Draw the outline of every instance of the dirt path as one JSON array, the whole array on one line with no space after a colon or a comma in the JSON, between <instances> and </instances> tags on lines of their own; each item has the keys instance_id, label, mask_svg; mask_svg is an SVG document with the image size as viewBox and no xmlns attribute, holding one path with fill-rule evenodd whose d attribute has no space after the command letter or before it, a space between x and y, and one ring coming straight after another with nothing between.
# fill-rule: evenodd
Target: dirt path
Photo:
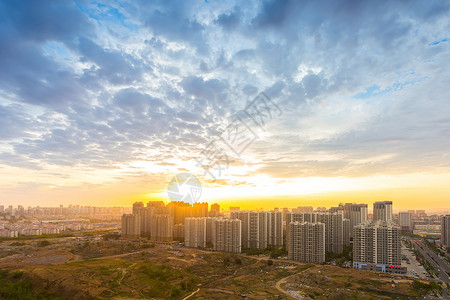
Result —
<instances>
[{"instance_id":1,"label":"dirt path","mask_svg":"<svg viewBox=\"0 0 450 300\"><path fill-rule=\"evenodd\" d=\"M118 284L121 285L122 281L124 278L129 269L135 266L136 265L138 264L136 263L134 263L127 268L122 269L122 275L120 279L118 280Z\"/></svg>"},{"instance_id":2,"label":"dirt path","mask_svg":"<svg viewBox=\"0 0 450 300\"><path fill-rule=\"evenodd\" d=\"M189 299L189 298L193 296L200 291L200 288L197 289L197 290L193 292L189 295L183 298L183 300Z\"/></svg>"},{"instance_id":3,"label":"dirt path","mask_svg":"<svg viewBox=\"0 0 450 300\"><path fill-rule=\"evenodd\" d=\"M283 278L276 282L275 288L286 295L291 298L297 299L298 298L294 296L280 286L285 282L285 281L292 277L297 275L310 269L311 268L307 268L307 269L301 271Z\"/></svg>"}]
</instances>

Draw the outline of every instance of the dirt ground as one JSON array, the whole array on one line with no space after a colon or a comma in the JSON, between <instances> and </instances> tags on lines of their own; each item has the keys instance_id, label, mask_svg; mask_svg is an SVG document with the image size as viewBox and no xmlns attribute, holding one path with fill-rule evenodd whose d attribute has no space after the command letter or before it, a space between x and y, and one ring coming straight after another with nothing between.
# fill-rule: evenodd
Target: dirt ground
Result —
<instances>
[{"instance_id":1,"label":"dirt ground","mask_svg":"<svg viewBox=\"0 0 450 300\"><path fill-rule=\"evenodd\" d=\"M273 260L273 265L268 265L268 257L258 257L214 252L177 246L149 244L145 241L132 241L122 240L104 241L97 238L88 238L84 240L69 238L49 239L49 245L40 247L37 240L14 242L6 241L0 242L0 269L21 270L33 283L33 288L37 290L48 290L55 295L64 299L195 299L291 299L295 298L340 299L357 298L371 299L417 297L424 293L412 289L412 281L374 273L323 265L307 265L302 263L282 260Z\"/></svg>"}]
</instances>

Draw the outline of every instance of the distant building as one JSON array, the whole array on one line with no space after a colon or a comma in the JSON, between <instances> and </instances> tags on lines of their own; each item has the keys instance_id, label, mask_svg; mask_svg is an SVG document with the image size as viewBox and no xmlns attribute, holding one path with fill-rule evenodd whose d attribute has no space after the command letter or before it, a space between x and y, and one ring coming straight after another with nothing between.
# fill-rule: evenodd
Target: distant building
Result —
<instances>
[{"instance_id":1,"label":"distant building","mask_svg":"<svg viewBox=\"0 0 450 300\"><path fill-rule=\"evenodd\" d=\"M171 202L167 205L173 209L174 224L184 224L186 218L197 217L208 217L208 203L204 202L205 203L195 203L191 206L189 203L179 202Z\"/></svg>"},{"instance_id":2,"label":"distant building","mask_svg":"<svg viewBox=\"0 0 450 300\"><path fill-rule=\"evenodd\" d=\"M426 210L416 210L415 215L417 217L422 218L427 216L427 215L425 211Z\"/></svg>"},{"instance_id":3,"label":"distant building","mask_svg":"<svg viewBox=\"0 0 450 300\"><path fill-rule=\"evenodd\" d=\"M289 224L293 222L297 222L301 223L305 222L312 223L323 223L325 227L325 251L332 253L343 253L344 237L344 223L343 214L338 212L333 213L325 212L316 212L312 213L287 213L287 239L289 239L290 229ZM345 228L348 230L350 228Z\"/></svg>"},{"instance_id":4,"label":"distant building","mask_svg":"<svg viewBox=\"0 0 450 300\"><path fill-rule=\"evenodd\" d=\"M393 209L392 205L392 201L383 201L381 202L375 202L373 205L373 221L379 221L377 220L384 221L392 221Z\"/></svg>"},{"instance_id":5,"label":"distant building","mask_svg":"<svg viewBox=\"0 0 450 300\"><path fill-rule=\"evenodd\" d=\"M286 223L287 225L292 222L296 222L295 221L302 223L303 222L309 222L316 223L317 221L317 213L311 212L304 213L290 212L292 213L287 213L286 219Z\"/></svg>"},{"instance_id":6,"label":"distant building","mask_svg":"<svg viewBox=\"0 0 450 300\"><path fill-rule=\"evenodd\" d=\"M185 218L185 235L184 240L185 246L190 247L206 247L206 218Z\"/></svg>"},{"instance_id":7,"label":"distant building","mask_svg":"<svg viewBox=\"0 0 450 300\"><path fill-rule=\"evenodd\" d=\"M319 213L318 216L318 222L325 224L325 253L343 253L343 215L339 213Z\"/></svg>"},{"instance_id":8,"label":"distant building","mask_svg":"<svg viewBox=\"0 0 450 300\"><path fill-rule=\"evenodd\" d=\"M441 240L442 244L446 249L449 254L450 252L450 215L446 215L441 218Z\"/></svg>"},{"instance_id":9,"label":"distant building","mask_svg":"<svg viewBox=\"0 0 450 300\"><path fill-rule=\"evenodd\" d=\"M240 207L230 207L230 212L233 212L240 211Z\"/></svg>"},{"instance_id":10,"label":"distant building","mask_svg":"<svg viewBox=\"0 0 450 300\"><path fill-rule=\"evenodd\" d=\"M150 235L150 239L154 241L173 241L173 228L174 224L173 219L173 215L167 214L158 214L153 216L150 220L151 228Z\"/></svg>"},{"instance_id":11,"label":"distant building","mask_svg":"<svg viewBox=\"0 0 450 300\"><path fill-rule=\"evenodd\" d=\"M350 221L351 235L353 235L353 228L358 225L362 223L365 223L368 219L368 205L366 204L350 204L350 218L349 216Z\"/></svg>"},{"instance_id":12,"label":"distant building","mask_svg":"<svg viewBox=\"0 0 450 300\"><path fill-rule=\"evenodd\" d=\"M345 246L349 246L350 244L350 237L351 235L350 220L345 218L343 220L343 245Z\"/></svg>"},{"instance_id":13,"label":"distant building","mask_svg":"<svg viewBox=\"0 0 450 300\"><path fill-rule=\"evenodd\" d=\"M241 253L241 227L242 221L237 219L215 218L212 223L212 238L213 250L218 251L222 251L236 253Z\"/></svg>"},{"instance_id":14,"label":"distant building","mask_svg":"<svg viewBox=\"0 0 450 300\"><path fill-rule=\"evenodd\" d=\"M267 212L263 211L234 211L230 213L230 219L236 219L241 220L241 233L242 247L247 248L265 249L267 246L267 240L268 236L267 232L268 228Z\"/></svg>"},{"instance_id":15,"label":"distant building","mask_svg":"<svg viewBox=\"0 0 450 300\"><path fill-rule=\"evenodd\" d=\"M300 213L313 212L314 210L312 206L300 206L295 209L293 209L293 212Z\"/></svg>"},{"instance_id":16,"label":"distant building","mask_svg":"<svg viewBox=\"0 0 450 300\"><path fill-rule=\"evenodd\" d=\"M125 214L122 216L121 225L121 234L122 238L130 238L134 239L139 238L141 233L140 226L140 219L139 215L135 214Z\"/></svg>"},{"instance_id":17,"label":"distant building","mask_svg":"<svg viewBox=\"0 0 450 300\"><path fill-rule=\"evenodd\" d=\"M209 217L219 217L220 215L220 205L216 203L214 203L213 205L212 203L209 213Z\"/></svg>"},{"instance_id":18,"label":"distant building","mask_svg":"<svg viewBox=\"0 0 450 300\"><path fill-rule=\"evenodd\" d=\"M167 206L161 201L149 201L146 208L142 202L135 202L133 205L133 214L124 214L122 217L122 236L125 238L132 238L147 237L155 241L169 241L173 240L174 230L173 206Z\"/></svg>"},{"instance_id":19,"label":"distant building","mask_svg":"<svg viewBox=\"0 0 450 300\"><path fill-rule=\"evenodd\" d=\"M284 228L283 226L284 230L286 227L285 228L286 224L286 221L287 213L291 212L289 210L289 208L284 208L282 209L283 217L283 224Z\"/></svg>"},{"instance_id":20,"label":"distant building","mask_svg":"<svg viewBox=\"0 0 450 300\"><path fill-rule=\"evenodd\" d=\"M248 227L242 230L248 230L247 236L248 240L244 242L246 242L246 248L252 248L263 249L267 248L268 242L268 216L267 212L263 211L254 212L250 211L248 214Z\"/></svg>"},{"instance_id":21,"label":"distant building","mask_svg":"<svg viewBox=\"0 0 450 300\"><path fill-rule=\"evenodd\" d=\"M267 243L268 245L277 246L283 246L283 212L281 211L274 211L272 212L268 212L267 215L267 227L268 225L267 234L268 234Z\"/></svg>"},{"instance_id":22,"label":"distant building","mask_svg":"<svg viewBox=\"0 0 450 300\"><path fill-rule=\"evenodd\" d=\"M412 216L410 212L399 212L399 224L402 231L411 231L413 228L412 220Z\"/></svg>"},{"instance_id":23,"label":"distant building","mask_svg":"<svg viewBox=\"0 0 450 300\"><path fill-rule=\"evenodd\" d=\"M181 224L175 224L173 227L173 236L174 240L183 241L184 241L185 233L185 225Z\"/></svg>"},{"instance_id":24,"label":"distant building","mask_svg":"<svg viewBox=\"0 0 450 300\"><path fill-rule=\"evenodd\" d=\"M325 260L325 225L322 223L311 223L305 222L301 223L296 221L290 223L288 226L289 230L288 241L288 258L291 260L295 260L308 263L323 263Z\"/></svg>"},{"instance_id":25,"label":"distant building","mask_svg":"<svg viewBox=\"0 0 450 300\"><path fill-rule=\"evenodd\" d=\"M406 272L406 268L401 267L401 248L400 229L393 223L382 221L378 221L374 222L368 222L357 225L354 228L353 239L353 267L357 269L378 271L381 272L400 273L402 274Z\"/></svg>"}]
</instances>

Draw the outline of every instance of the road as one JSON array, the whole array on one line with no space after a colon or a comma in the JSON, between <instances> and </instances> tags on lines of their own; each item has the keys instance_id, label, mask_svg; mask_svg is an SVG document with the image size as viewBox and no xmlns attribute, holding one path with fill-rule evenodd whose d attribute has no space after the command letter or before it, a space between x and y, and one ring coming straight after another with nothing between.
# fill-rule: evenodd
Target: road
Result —
<instances>
[{"instance_id":1,"label":"road","mask_svg":"<svg viewBox=\"0 0 450 300\"><path fill-rule=\"evenodd\" d=\"M416 250L418 250L423 256L436 270L440 270L438 275L440 281L449 285L450 283L449 276L450 272L450 268L445 261L444 261L438 256L430 249L420 240L411 240ZM443 295L444 299L447 299L447 289L443 285Z\"/></svg>"}]
</instances>

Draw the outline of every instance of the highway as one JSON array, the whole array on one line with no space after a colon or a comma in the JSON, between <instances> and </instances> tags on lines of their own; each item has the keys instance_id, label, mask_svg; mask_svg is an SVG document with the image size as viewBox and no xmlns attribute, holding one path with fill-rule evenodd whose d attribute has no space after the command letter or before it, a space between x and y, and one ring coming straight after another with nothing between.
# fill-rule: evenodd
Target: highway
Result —
<instances>
[{"instance_id":1,"label":"highway","mask_svg":"<svg viewBox=\"0 0 450 300\"><path fill-rule=\"evenodd\" d=\"M419 251L423 256L435 269L437 272L439 269L439 280L444 283L450 284L449 273L450 275L450 268L448 264L424 244L422 240L411 240L412 244L414 245L415 249ZM447 299L447 291L444 285L443 295L444 299Z\"/></svg>"}]
</instances>

